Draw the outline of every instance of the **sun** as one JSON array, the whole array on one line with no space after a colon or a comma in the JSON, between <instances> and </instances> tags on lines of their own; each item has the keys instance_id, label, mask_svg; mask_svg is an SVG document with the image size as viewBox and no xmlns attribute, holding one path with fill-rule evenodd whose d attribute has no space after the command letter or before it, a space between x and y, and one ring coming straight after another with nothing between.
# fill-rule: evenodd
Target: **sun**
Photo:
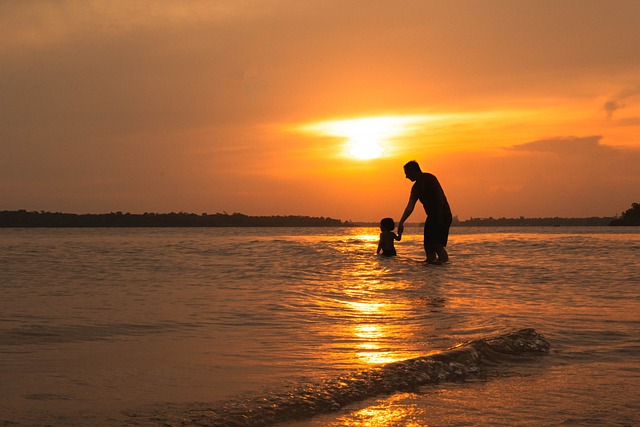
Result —
<instances>
[{"instance_id":1,"label":"sun","mask_svg":"<svg viewBox=\"0 0 640 427\"><path fill-rule=\"evenodd\" d=\"M318 122L301 126L300 129L306 132L343 138L345 142L344 147L345 156L360 160L369 160L383 157L395 138L409 131L411 126L426 122L427 116L382 116Z\"/></svg>"},{"instance_id":2,"label":"sun","mask_svg":"<svg viewBox=\"0 0 640 427\"><path fill-rule=\"evenodd\" d=\"M340 130L341 136L347 137L347 145L348 151L352 157L362 160L374 159L379 157L384 153L385 149L381 144L386 132L385 128L371 119L358 119L345 122L343 122Z\"/></svg>"},{"instance_id":3,"label":"sun","mask_svg":"<svg viewBox=\"0 0 640 427\"><path fill-rule=\"evenodd\" d=\"M351 156L357 159L364 160L379 158L385 152L385 148L380 145L374 140L364 140L358 141L352 143L349 149Z\"/></svg>"}]
</instances>

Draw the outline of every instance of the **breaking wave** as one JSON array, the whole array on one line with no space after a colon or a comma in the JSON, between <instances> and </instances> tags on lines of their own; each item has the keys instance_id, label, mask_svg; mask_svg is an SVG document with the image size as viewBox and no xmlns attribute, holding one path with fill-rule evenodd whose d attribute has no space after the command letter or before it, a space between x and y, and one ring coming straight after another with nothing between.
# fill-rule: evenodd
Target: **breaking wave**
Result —
<instances>
[{"instance_id":1,"label":"breaking wave","mask_svg":"<svg viewBox=\"0 0 640 427\"><path fill-rule=\"evenodd\" d=\"M234 426L266 426L281 422L304 419L320 414L334 412L346 405L379 395L415 391L422 386L447 381L461 380L480 376L490 367L509 360L522 360L533 355L547 354L551 345L544 337L533 329L520 330L475 340L454 347L443 352L387 364L374 368L348 373L317 383L299 385L283 392L216 403L191 404L188 408L165 408L149 417L165 426L191 425L223 427ZM128 414L133 417L143 416L139 414Z\"/></svg>"}]
</instances>

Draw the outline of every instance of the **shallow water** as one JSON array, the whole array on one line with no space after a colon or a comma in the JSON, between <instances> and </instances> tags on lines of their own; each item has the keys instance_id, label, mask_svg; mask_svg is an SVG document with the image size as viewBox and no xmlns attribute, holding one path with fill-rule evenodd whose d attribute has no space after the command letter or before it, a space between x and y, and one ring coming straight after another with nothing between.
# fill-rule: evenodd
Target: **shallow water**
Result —
<instances>
[{"instance_id":1,"label":"shallow water","mask_svg":"<svg viewBox=\"0 0 640 427\"><path fill-rule=\"evenodd\" d=\"M425 386L413 393L397 392L339 408L330 414L285 423L298 426L343 425L432 425L638 425L640 406L640 231L636 228L453 228L449 249L452 261L444 266L424 265L418 228L406 231L395 258L375 257L378 230L371 228L325 229L2 229L0 238L0 425L180 425L183 413L249 397L267 397L339 375L439 351L461 342L515 328L533 327L553 344L550 355L530 361L495 366L487 378Z\"/></svg>"}]
</instances>

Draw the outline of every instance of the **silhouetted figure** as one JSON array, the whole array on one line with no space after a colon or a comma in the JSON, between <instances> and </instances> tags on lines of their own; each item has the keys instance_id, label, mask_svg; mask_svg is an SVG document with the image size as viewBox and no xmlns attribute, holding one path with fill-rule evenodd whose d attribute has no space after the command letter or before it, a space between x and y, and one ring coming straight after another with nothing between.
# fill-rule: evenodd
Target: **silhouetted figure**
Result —
<instances>
[{"instance_id":1,"label":"silhouetted figure","mask_svg":"<svg viewBox=\"0 0 640 427\"><path fill-rule=\"evenodd\" d=\"M381 230L379 242L377 250L377 254L380 254L381 250L383 256L393 256L397 255L394 244L394 240L401 241L401 236L398 235L393 231L395 227L395 221L391 218L383 218L380 223L380 230Z\"/></svg>"},{"instance_id":2,"label":"silhouetted figure","mask_svg":"<svg viewBox=\"0 0 640 427\"><path fill-rule=\"evenodd\" d=\"M408 203L398 225L398 232L401 237L404 230L404 223L412 213L418 199L423 205L427 216L424 227L424 247L426 254L426 262L431 263L440 263L447 262L449 258L445 248L447 244L449 231L452 221L452 214L444 192L438 180L434 175L422 172L419 164L415 161L409 161L404 167L406 178L414 182Z\"/></svg>"}]
</instances>

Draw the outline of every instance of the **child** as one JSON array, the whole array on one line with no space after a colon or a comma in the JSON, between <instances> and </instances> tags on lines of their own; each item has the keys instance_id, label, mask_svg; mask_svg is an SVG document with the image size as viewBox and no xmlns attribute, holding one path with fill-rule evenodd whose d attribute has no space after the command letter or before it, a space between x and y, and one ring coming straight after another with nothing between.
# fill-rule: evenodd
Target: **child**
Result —
<instances>
[{"instance_id":1,"label":"child","mask_svg":"<svg viewBox=\"0 0 640 427\"><path fill-rule=\"evenodd\" d=\"M380 230L381 228L380 238L377 250L377 254L380 254L381 250L383 256L394 256L397 254L394 245L394 240L401 241L401 235L397 235L393 231L395 227L395 221L391 218L383 218L380 223Z\"/></svg>"}]
</instances>

